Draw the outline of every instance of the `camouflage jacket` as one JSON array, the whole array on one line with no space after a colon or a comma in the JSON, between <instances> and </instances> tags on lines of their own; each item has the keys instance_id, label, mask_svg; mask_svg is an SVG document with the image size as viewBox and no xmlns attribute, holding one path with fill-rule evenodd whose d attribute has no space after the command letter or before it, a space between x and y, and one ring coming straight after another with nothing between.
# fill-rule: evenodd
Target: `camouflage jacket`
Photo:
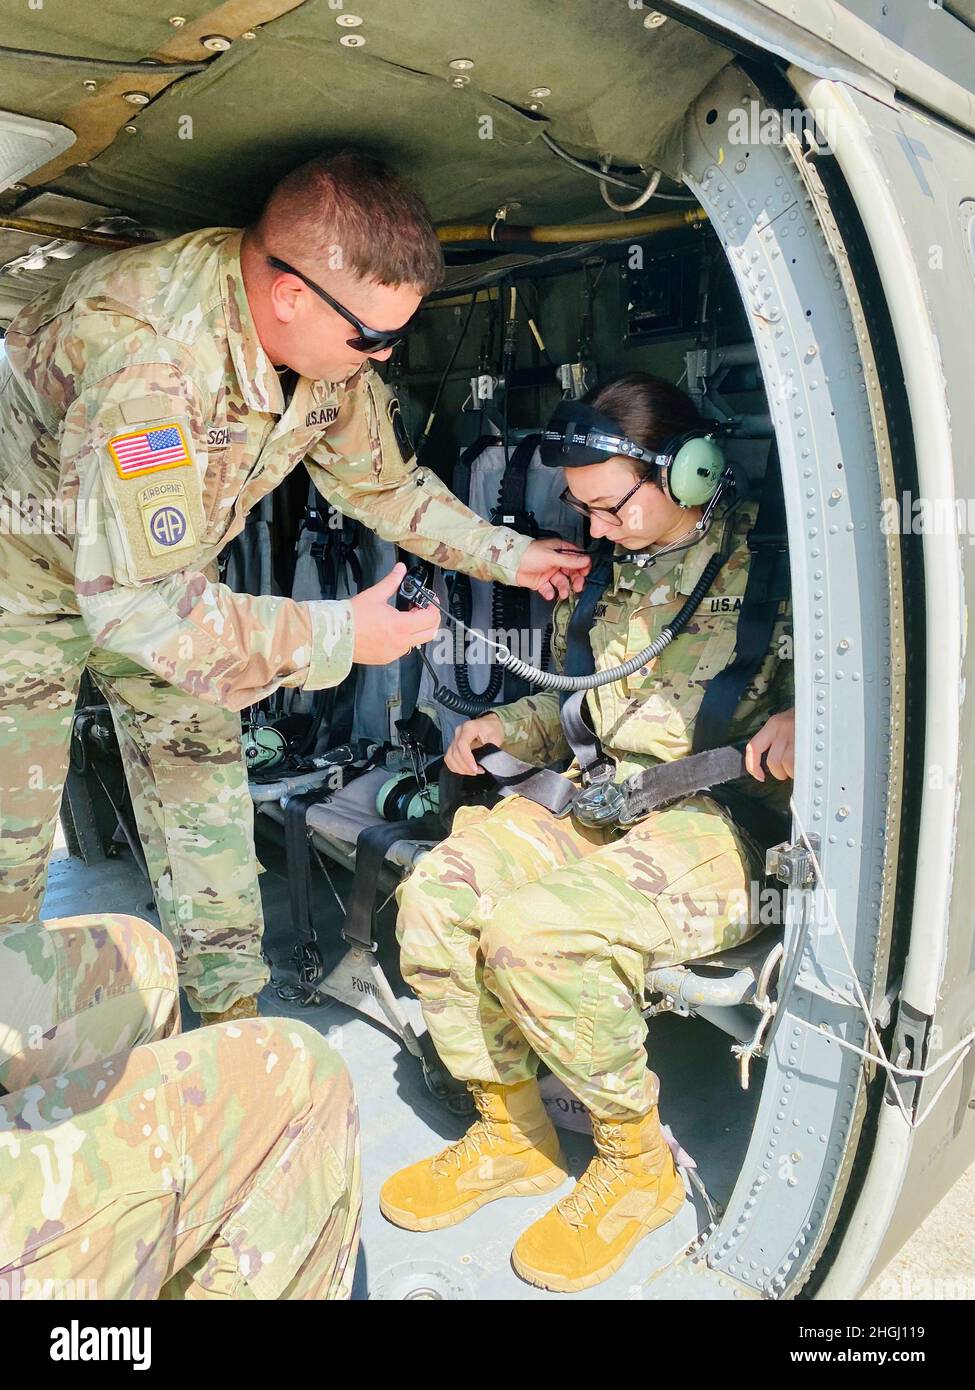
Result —
<instances>
[{"instance_id":1,"label":"camouflage jacket","mask_svg":"<svg viewBox=\"0 0 975 1390\"><path fill-rule=\"evenodd\" d=\"M590 721L607 754L617 763L617 781L654 763L670 761L691 753L696 716L710 679L728 665L735 655L738 616L747 580L750 556L745 537L756 520L757 502L742 503L735 512L729 556L684 630L657 658L631 676L589 691L586 701ZM596 609L590 636L597 670L619 665L648 646L680 611L721 542L722 527L716 522L701 540L642 569L631 563L614 563L612 579ZM793 706L791 605L783 600L768 653L734 714L727 741L744 741L755 734L773 713ZM531 763L554 763L572 754L561 729L558 693L538 693L498 709L506 750ZM774 798L776 810L787 807L791 784L767 775L764 784L748 776L736 785L760 799ZM573 597L555 606L552 651L558 669L563 668L567 627L575 602Z\"/></svg>"},{"instance_id":2,"label":"camouflage jacket","mask_svg":"<svg viewBox=\"0 0 975 1390\"><path fill-rule=\"evenodd\" d=\"M277 373L260 345L245 295L239 259L240 232L209 229L98 260L20 311L7 332L5 367L0 359L0 500L6 523L0 527L0 610L26 616L82 615L96 645L112 650L203 699L241 709L282 684L317 689L340 681L352 665L352 615L347 602L296 602L288 598L243 596L214 581L216 556L243 527L248 512L303 460L321 495L341 511L416 554L481 578L512 582L529 540L477 518L400 444L396 402L367 363L342 383L300 378L287 405Z\"/></svg>"}]
</instances>

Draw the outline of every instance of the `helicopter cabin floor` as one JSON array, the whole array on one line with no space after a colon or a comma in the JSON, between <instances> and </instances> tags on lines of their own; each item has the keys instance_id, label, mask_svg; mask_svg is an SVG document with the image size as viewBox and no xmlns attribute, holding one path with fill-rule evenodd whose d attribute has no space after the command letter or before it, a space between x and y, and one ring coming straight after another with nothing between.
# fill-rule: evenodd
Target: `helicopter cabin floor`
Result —
<instances>
[{"instance_id":1,"label":"helicopter cabin floor","mask_svg":"<svg viewBox=\"0 0 975 1390\"><path fill-rule=\"evenodd\" d=\"M428 1093L418 1064L392 1033L335 1000L300 1008L279 994L294 977L288 963L293 939L286 881L275 847L258 843L265 870L261 877L266 924L265 949L273 964L272 980L261 996L261 1015L301 1018L339 1048L355 1082L361 1119L363 1194L362 1239L353 1289L354 1299L654 1299L654 1279L709 1224L701 1196L688 1186L689 1199L676 1219L646 1238L619 1272L597 1288L573 1295L548 1293L521 1281L510 1266L510 1251L520 1232L572 1187L540 1202L512 1198L492 1203L458 1226L426 1235L402 1230L385 1221L378 1208L378 1192L387 1175L434 1152L458 1137L470 1122L449 1113ZM761 1067L753 1071L750 1091L740 1091L730 1038L702 1020L661 1017L651 1024L651 1056L661 1082L661 1115L698 1166L698 1172L716 1205L727 1202L745 1152L762 1079ZM90 868L69 857L59 834L41 915L45 918L95 912L126 912L157 922L149 888L127 850ZM975 1230L975 1168L943 1201L864 1297L910 1297L910 1272L958 1263L951 1232ZM340 912L333 896L316 876L319 942L328 966L340 953ZM416 1027L422 1023L419 1007L396 974L391 906L380 913L380 960ZM563 1145L573 1178L582 1173L593 1151L589 1136L562 1129ZM351 876L337 868L332 875L337 893L344 898ZM184 1028L195 1027L195 1016L184 1007ZM964 1262L972 1273L971 1252Z\"/></svg>"}]
</instances>

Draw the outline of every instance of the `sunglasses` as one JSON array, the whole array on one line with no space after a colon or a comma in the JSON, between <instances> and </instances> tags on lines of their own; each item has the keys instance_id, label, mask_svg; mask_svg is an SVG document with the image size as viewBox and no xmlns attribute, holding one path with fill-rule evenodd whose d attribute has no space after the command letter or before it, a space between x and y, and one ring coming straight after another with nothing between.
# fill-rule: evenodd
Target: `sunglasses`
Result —
<instances>
[{"instance_id":1,"label":"sunglasses","mask_svg":"<svg viewBox=\"0 0 975 1390\"><path fill-rule=\"evenodd\" d=\"M622 497L618 501L613 508L601 507L591 507L577 499L567 486L560 495L560 500L568 507L587 519L595 517L615 525L624 525L623 518L619 515L619 511L648 480L642 479Z\"/></svg>"},{"instance_id":2,"label":"sunglasses","mask_svg":"<svg viewBox=\"0 0 975 1390\"><path fill-rule=\"evenodd\" d=\"M288 263L274 256L267 256L267 263L277 270L294 275L356 329L357 335L346 340L347 345L360 352L373 353L397 346L402 340L417 314L415 314L401 327L392 331L380 331L368 327L326 291L299 270Z\"/></svg>"}]
</instances>

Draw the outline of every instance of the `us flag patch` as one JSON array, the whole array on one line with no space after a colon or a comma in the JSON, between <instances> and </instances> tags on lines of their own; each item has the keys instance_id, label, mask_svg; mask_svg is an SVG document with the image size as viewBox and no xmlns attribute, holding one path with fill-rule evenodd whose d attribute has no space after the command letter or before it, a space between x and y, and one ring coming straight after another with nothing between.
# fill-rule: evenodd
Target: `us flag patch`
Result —
<instances>
[{"instance_id":1,"label":"us flag patch","mask_svg":"<svg viewBox=\"0 0 975 1390\"><path fill-rule=\"evenodd\" d=\"M153 428L116 436L108 441L108 448L119 477L126 478L192 463L181 427L174 421Z\"/></svg>"}]
</instances>

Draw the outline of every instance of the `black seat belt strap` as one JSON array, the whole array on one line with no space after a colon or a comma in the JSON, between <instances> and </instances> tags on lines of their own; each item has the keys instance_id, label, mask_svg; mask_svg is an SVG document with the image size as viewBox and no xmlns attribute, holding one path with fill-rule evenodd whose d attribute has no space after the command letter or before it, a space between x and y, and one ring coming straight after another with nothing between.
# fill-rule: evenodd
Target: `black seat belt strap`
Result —
<instances>
[{"instance_id":1,"label":"black seat belt strap","mask_svg":"<svg viewBox=\"0 0 975 1390\"><path fill-rule=\"evenodd\" d=\"M743 750L734 744L656 765L633 774L619 786L622 799L619 823L624 826L633 823L653 810L681 798L739 779L746 773ZM564 814L582 788L565 777L548 769L535 767L492 745L485 745L474 753L477 761L497 782L502 796L519 795L543 805L556 816Z\"/></svg>"},{"instance_id":2,"label":"black seat belt strap","mask_svg":"<svg viewBox=\"0 0 975 1390\"><path fill-rule=\"evenodd\" d=\"M432 812L418 818L370 825L359 833L356 842L354 875L342 935L349 944L360 949L371 951L376 950L375 925L376 890L381 868L387 852L392 845L403 840L438 841L443 838L443 827L438 813Z\"/></svg>"},{"instance_id":3,"label":"black seat belt strap","mask_svg":"<svg viewBox=\"0 0 975 1390\"><path fill-rule=\"evenodd\" d=\"M530 462L541 438L540 434L531 434L522 439L510 453L502 478L497 506L490 519L494 524L510 526L526 534L536 535L538 528L534 514L527 511L526 500L528 472Z\"/></svg>"},{"instance_id":4,"label":"black seat belt strap","mask_svg":"<svg viewBox=\"0 0 975 1390\"><path fill-rule=\"evenodd\" d=\"M291 918L295 932L297 949L317 944L312 904L311 850L306 823L307 810L312 805L328 799L330 793L320 788L294 793L283 799L286 862L288 869L288 889Z\"/></svg>"},{"instance_id":5,"label":"black seat belt strap","mask_svg":"<svg viewBox=\"0 0 975 1390\"><path fill-rule=\"evenodd\" d=\"M539 528L534 514L528 511L526 501L529 466L541 436L536 433L524 437L508 455L502 477L496 506L489 517L493 524L511 527L519 533L537 537ZM496 582L492 607L492 623L518 634L527 633L531 626L531 600L529 590L516 586L503 586L499 589ZM529 693L530 684L510 671L503 671L501 679L501 689L504 703L511 703Z\"/></svg>"},{"instance_id":6,"label":"black seat belt strap","mask_svg":"<svg viewBox=\"0 0 975 1390\"><path fill-rule=\"evenodd\" d=\"M782 599L789 595L788 545L782 485L776 450L773 444L770 454L762 496L755 524L747 538L751 558L745 592L738 618L735 659L711 679L700 704L695 724L692 752L697 753L724 743L735 712L747 688L769 652Z\"/></svg>"},{"instance_id":7,"label":"black seat belt strap","mask_svg":"<svg viewBox=\"0 0 975 1390\"><path fill-rule=\"evenodd\" d=\"M596 549L592 566L570 618L566 635L565 674L575 676L592 674L595 670L595 661L591 641L591 630L597 605L611 581L614 561L614 545L604 539ZM587 691L583 690L561 695L560 716L565 736L581 769L586 773L602 760L602 749L598 739L586 720L584 710Z\"/></svg>"},{"instance_id":8,"label":"black seat belt strap","mask_svg":"<svg viewBox=\"0 0 975 1390\"><path fill-rule=\"evenodd\" d=\"M309 552L318 572L321 597L337 597L343 569L347 567L357 590L362 588L363 573L356 549L359 532L358 522L343 516L341 528L329 525L329 513L338 511L325 502L311 482L303 530L313 533L313 540ZM354 670L338 685L313 692L310 725L299 751L304 755L315 752L321 729L327 727L332 745L347 742L352 734L356 677Z\"/></svg>"},{"instance_id":9,"label":"black seat belt strap","mask_svg":"<svg viewBox=\"0 0 975 1390\"><path fill-rule=\"evenodd\" d=\"M569 807L580 789L579 785L553 770L532 765L492 745L484 745L475 751L476 761L495 781L502 796L520 795L541 805L556 815L562 815Z\"/></svg>"}]
</instances>

